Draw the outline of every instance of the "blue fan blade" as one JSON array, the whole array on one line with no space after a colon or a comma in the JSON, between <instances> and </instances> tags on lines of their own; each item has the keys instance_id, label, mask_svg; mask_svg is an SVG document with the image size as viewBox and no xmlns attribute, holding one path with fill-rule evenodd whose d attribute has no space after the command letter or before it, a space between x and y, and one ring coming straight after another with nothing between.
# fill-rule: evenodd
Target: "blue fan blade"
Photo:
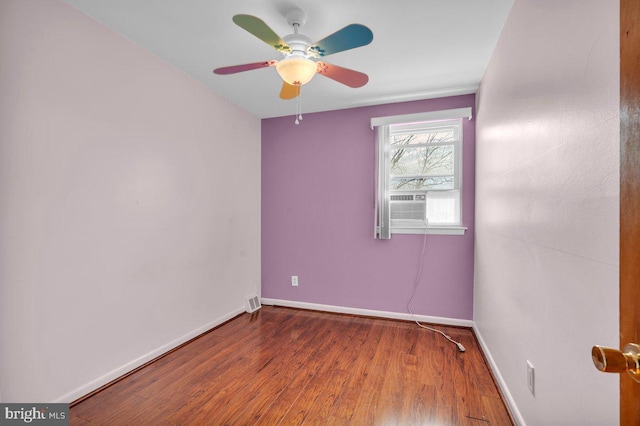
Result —
<instances>
[{"instance_id":1,"label":"blue fan blade","mask_svg":"<svg viewBox=\"0 0 640 426\"><path fill-rule=\"evenodd\" d=\"M315 43L308 48L308 53L316 57L322 57L343 51L367 45L373 40L373 32L366 26L359 24L351 24Z\"/></svg>"}]
</instances>

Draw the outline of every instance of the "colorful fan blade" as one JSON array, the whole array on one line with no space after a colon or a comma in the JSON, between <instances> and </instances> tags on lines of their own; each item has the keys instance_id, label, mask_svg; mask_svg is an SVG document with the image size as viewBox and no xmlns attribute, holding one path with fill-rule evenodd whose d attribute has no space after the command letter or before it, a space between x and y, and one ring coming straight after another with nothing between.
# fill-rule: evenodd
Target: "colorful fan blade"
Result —
<instances>
[{"instance_id":1,"label":"colorful fan blade","mask_svg":"<svg viewBox=\"0 0 640 426\"><path fill-rule=\"evenodd\" d=\"M323 62L317 62L317 73L353 88L363 87L367 83L369 79L367 75L363 73L334 65Z\"/></svg>"},{"instance_id":2,"label":"colorful fan blade","mask_svg":"<svg viewBox=\"0 0 640 426\"><path fill-rule=\"evenodd\" d=\"M367 45L373 40L373 32L366 26L359 24L351 24L315 43L308 48L308 53L316 57L323 57L332 54L351 49Z\"/></svg>"},{"instance_id":3,"label":"colorful fan blade","mask_svg":"<svg viewBox=\"0 0 640 426\"><path fill-rule=\"evenodd\" d=\"M249 15L240 14L233 17L233 22L250 33L263 41L277 50L280 51L290 52L291 48L268 26L259 18Z\"/></svg>"},{"instance_id":4,"label":"colorful fan blade","mask_svg":"<svg viewBox=\"0 0 640 426\"><path fill-rule=\"evenodd\" d=\"M296 97L300 94L300 86L292 85L285 82L283 82L283 85L280 94L280 98L285 99L292 99Z\"/></svg>"},{"instance_id":5,"label":"colorful fan blade","mask_svg":"<svg viewBox=\"0 0 640 426\"><path fill-rule=\"evenodd\" d=\"M231 74L257 69L274 66L276 65L278 61L270 60L272 61L266 61L233 66L218 68L213 71L215 74L222 75L226 75Z\"/></svg>"}]
</instances>

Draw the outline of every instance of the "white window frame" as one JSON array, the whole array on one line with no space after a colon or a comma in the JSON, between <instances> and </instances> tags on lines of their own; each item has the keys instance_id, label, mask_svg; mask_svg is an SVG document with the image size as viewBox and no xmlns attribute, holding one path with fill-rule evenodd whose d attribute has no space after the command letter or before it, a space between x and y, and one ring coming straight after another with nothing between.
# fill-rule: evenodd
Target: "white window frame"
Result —
<instances>
[{"instance_id":1,"label":"white window frame","mask_svg":"<svg viewBox=\"0 0 640 426\"><path fill-rule=\"evenodd\" d=\"M377 127L375 224L374 238L386 239L391 238L391 234L430 234L463 235L467 228L462 225L462 191L463 124L462 117L471 119L471 108L460 108L460 109L387 117L371 118L371 128ZM451 125L455 120L459 123L459 136L453 144L454 148L454 188L450 190L414 190L406 192L430 194L443 193L449 191L458 193L457 201L458 223L450 224L437 224L414 221L406 222L392 221L390 213L390 197L392 192L398 195L402 191L390 191L390 169L391 135L411 131L427 130L440 125Z\"/></svg>"}]
</instances>

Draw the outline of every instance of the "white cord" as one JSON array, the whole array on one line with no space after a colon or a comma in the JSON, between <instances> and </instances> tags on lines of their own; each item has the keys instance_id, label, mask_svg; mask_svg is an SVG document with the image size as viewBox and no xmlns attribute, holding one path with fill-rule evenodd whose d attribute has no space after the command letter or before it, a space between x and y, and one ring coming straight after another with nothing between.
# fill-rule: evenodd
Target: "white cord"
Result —
<instances>
[{"instance_id":1,"label":"white cord","mask_svg":"<svg viewBox=\"0 0 640 426\"><path fill-rule=\"evenodd\" d=\"M414 281L412 294L407 304L407 308L411 315L415 323L420 327L440 334L444 337L449 341L455 344L460 352L465 352L464 346L460 343L454 340L449 336L443 332L434 328L429 327L422 324L417 320L415 319L415 315L411 309L410 305L416 294L417 289L420 278L422 274L424 259L426 248L427 237L426 226L425 227L425 231L419 265L419 268ZM427 225L428 227L428 220Z\"/></svg>"}]
</instances>

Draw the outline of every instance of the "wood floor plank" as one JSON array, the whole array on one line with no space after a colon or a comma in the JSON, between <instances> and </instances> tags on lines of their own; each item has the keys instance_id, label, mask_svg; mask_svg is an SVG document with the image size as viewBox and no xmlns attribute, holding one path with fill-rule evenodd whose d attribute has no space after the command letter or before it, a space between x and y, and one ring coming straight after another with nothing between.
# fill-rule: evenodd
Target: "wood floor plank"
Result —
<instances>
[{"instance_id":1,"label":"wood floor plank","mask_svg":"<svg viewBox=\"0 0 640 426\"><path fill-rule=\"evenodd\" d=\"M296 359L305 359L304 351L308 350L308 346L291 344L293 336L299 335L292 322L285 319L278 324L273 324L265 330L267 335L276 336L279 341L287 343L291 350L275 350L263 351L259 340L246 342L245 346L252 347L237 364L229 368L217 377L212 377L206 390L180 410L170 417L171 420L178 420L195 408L202 406L206 406L206 411L215 413L216 422L223 424L231 424L235 418L240 417L261 393L268 398L272 397L274 390L281 386L285 377L289 373L288 366L294 364ZM306 327L304 332L311 334L311 327Z\"/></svg>"},{"instance_id":2,"label":"wood floor plank","mask_svg":"<svg viewBox=\"0 0 640 426\"><path fill-rule=\"evenodd\" d=\"M316 400L312 410L308 414L305 418L303 424L308 425L322 425L326 423L330 417L334 423L338 423L339 419L334 417L334 413L338 411L337 405L339 392L344 388L350 375L349 371L343 370L332 370L330 374L323 392Z\"/></svg>"},{"instance_id":3,"label":"wood floor plank","mask_svg":"<svg viewBox=\"0 0 640 426\"><path fill-rule=\"evenodd\" d=\"M253 418L270 418L273 413L278 416L278 422L290 413L294 403L299 403L300 399L309 398L308 385L317 378L318 372L322 370L324 364L332 361L326 358L326 348L334 346L337 335L330 325L325 323L318 326L308 326L294 337L302 342L315 341L315 345L301 344L302 350L294 354L293 358L282 366L282 370L286 371L277 387L280 391L272 402L265 401L254 406Z\"/></svg>"},{"instance_id":4,"label":"wood floor plank","mask_svg":"<svg viewBox=\"0 0 640 426\"><path fill-rule=\"evenodd\" d=\"M71 407L70 420L72 425L134 424L139 425L225 425L277 425L428 424L462 426L513 425L471 330L453 327L440 327L443 331L462 342L467 349L464 354L439 335L409 322L264 306L259 312L240 316Z\"/></svg>"},{"instance_id":5,"label":"wood floor plank","mask_svg":"<svg viewBox=\"0 0 640 426\"><path fill-rule=\"evenodd\" d=\"M486 420L482 401L482 397L476 384L475 370L468 365L475 363L481 363L482 359L474 356L474 351L467 351L463 356L456 356L456 366L454 372L454 380L457 403L456 405L459 409L460 415L466 417L474 419Z\"/></svg>"},{"instance_id":6,"label":"wood floor plank","mask_svg":"<svg viewBox=\"0 0 640 426\"><path fill-rule=\"evenodd\" d=\"M286 423L297 424L303 424L309 416L318 410L319 405L318 401L324 394L335 391L328 387L336 384L330 381L335 372L347 368L353 361L352 354L358 351L359 343L363 341L361 336L367 332L367 328L360 322L356 320L351 320L343 323L341 332L336 332L333 323L331 327L333 336L330 344L319 345L320 349L314 356L319 363L314 375L310 377L305 387L297 390L300 394L286 416ZM290 392L296 392L296 389L290 388ZM334 350L327 351L330 346Z\"/></svg>"},{"instance_id":7,"label":"wood floor plank","mask_svg":"<svg viewBox=\"0 0 640 426\"><path fill-rule=\"evenodd\" d=\"M356 368L355 380L350 389L353 394L354 408L349 417L350 422L356 423L363 419L363 424L373 424L377 421L391 421L397 412L399 403L397 393L394 387L398 384L395 378L397 374L393 367L398 362L394 362L394 355L401 353L393 348L394 342L397 342L398 330L396 326L404 327L403 323L398 324L379 322L380 330L376 333L381 337L369 351L374 351L371 363L361 362L357 364L360 368ZM358 377L357 371L362 371Z\"/></svg>"},{"instance_id":8,"label":"wood floor plank","mask_svg":"<svg viewBox=\"0 0 640 426\"><path fill-rule=\"evenodd\" d=\"M276 373L269 375L260 374L264 383L256 381L248 391L251 401L250 405L241 415L234 419L234 424L244 424L249 421L253 423L263 415L282 395L287 390L297 391L299 395L304 394L309 398L308 386L309 382L318 376L318 372L326 361L325 352L327 347L334 341L336 333L325 325L325 327L308 327L293 336L294 341L303 340L301 341L315 340L318 345L298 345L299 350L288 352L280 351L280 359L273 363ZM265 389L271 389L267 398L263 395Z\"/></svg>"},{"instance_id":9,"label":"wood floor plank","mask_svg":"<svg viewBox=\"0 0 640 426\"><path fill-rule=\"evenodd\" d=\"M511 418L502 399L498 397L486 396L484 394L482 398L485 409L486 416L489 420L491 425L508 425L512 424Z\"/></svg>"}]
</instances>

